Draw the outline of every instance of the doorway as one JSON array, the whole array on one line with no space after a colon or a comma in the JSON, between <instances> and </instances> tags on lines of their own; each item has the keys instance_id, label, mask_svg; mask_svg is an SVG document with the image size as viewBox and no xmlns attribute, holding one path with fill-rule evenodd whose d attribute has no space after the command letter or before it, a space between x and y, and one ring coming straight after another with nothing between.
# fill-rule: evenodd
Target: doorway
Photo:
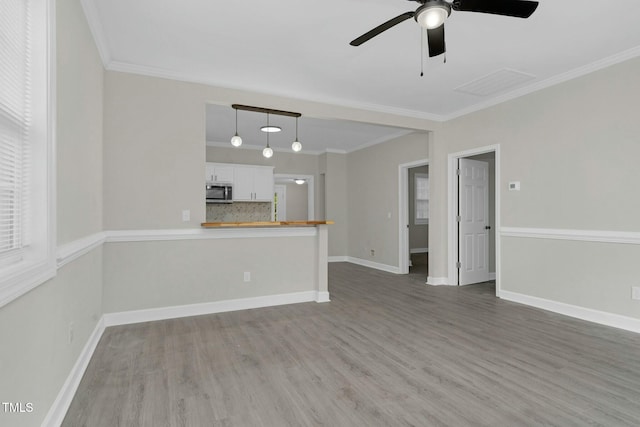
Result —
<instances>
[{"instance_id":1,"label":"doorway","mask_svg":"<svg viewBox=\"0 0 640 427\"><path fill-rule=\"evenodd\" d=\"M449 154L449 211L448 215L449 233L449 285L462 286L496 280L495 294L499 295L499 240L496 233L499 227L500 174L499 145L495 145L457 153Z\"/></svg>"},{"instance_id":2,"label":"doorway","mask_svg":"<svg viewBox=\"0 0 640 427\"><path fill-rule=\"evenodd\" d=\"M293 174L274 174L275 192L275 199L277 202L273 203L277 210L273 215L280 221L311 220L315 220L315 193L314 188L315 180L313 175Z\"/></svg>"},{"instance_id":3,"label":"doorway","mask_svg":"<svg viewBox=\"0 0 640 427\"><path fill-rule=\"evenodd\" d=\"M399 274L415 273L420 275L424 274L424 279L426 283L428 268L428 244L429 200L429 168L427 158L399 165Z\"/></svg>"}]
</instances>

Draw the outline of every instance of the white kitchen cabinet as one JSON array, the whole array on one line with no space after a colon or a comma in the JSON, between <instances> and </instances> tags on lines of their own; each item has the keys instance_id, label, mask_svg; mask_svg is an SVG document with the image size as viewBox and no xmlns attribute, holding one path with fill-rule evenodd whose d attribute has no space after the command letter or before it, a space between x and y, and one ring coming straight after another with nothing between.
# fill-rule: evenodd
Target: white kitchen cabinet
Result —
<instances>
[{"instance_id":1,"label":"white kitchen cabinet","mask_svg":"<svg viewBox=\"0 0 640 427\"><path fill-rule=\"evenodd\" d=\"M206 163L205 172L206 170L206 181L209 182L230 183L234 183L234 166L232 165L221 164L211 163Z\"/></svg>"},{"instance_id":2,"label":"white kitchen cabinet","mask_svg":"<svg viewBox=\"0 0 640 427\"><path fill-rule=\"evenodd\" d=\"M236 165L234 169L234 178L233 201L253 201L272 202L274 194L274 188L273 167L247 166L242 166Z\"/></svg>"}]
</instances>

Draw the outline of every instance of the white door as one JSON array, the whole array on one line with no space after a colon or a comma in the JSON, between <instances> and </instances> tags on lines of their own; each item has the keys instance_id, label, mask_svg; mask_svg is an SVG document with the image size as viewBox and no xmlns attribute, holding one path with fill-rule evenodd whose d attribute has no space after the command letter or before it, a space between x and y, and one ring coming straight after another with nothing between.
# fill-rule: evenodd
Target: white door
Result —
<instances>
[{"instance_id":1,"label":"white door","mask_svg":"<svg viewBox=\"0 0 640 427\"><path fill-rule=\"evenodd\" d=\"M459 219L459 285L467 285L475 283L489 281L488 262L489 239L488 196L488 162L465 159L459 159L459 166L460 171L458 188L459 192Z\"/></svg>"},{"instance_id":2,"label":"white door","mask_svg":"<svg viewBox=\"0 0 640 427\"><path fill-rule=\"evenodd\" d=\"M287 218L286 213L286 185L275 185L275 194L277 198L276 200L277 202L275 205L275 221L286 221Z\"/></svg>"}]
</instances>

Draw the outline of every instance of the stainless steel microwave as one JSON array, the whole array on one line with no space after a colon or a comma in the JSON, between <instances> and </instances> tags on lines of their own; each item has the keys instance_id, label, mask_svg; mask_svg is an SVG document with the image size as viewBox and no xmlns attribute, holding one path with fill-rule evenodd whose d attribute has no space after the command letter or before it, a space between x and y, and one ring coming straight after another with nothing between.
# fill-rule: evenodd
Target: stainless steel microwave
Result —
<instances>
[{"instance_id":1,"label":"stainless steel microwave","mask_svg":"<svg viewBox=\"0 0 640 427\"><path fill-rule=\"evenodd\" d=\"M231 184L217 183L206 183L206 203L232 203L233 197L233 189Z\"/></svg>"}]
</instances>

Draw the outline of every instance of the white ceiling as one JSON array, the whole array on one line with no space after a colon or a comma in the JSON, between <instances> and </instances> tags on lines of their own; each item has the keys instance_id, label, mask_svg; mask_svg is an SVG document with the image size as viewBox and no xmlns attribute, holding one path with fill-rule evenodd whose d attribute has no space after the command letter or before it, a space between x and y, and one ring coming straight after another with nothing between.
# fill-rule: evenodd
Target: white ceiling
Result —
<instances>
[{"instance_id":1,"label":"white ceiling","mask_svg":"<svg viewBox=\"0 0 640 427\"><path fill-rule=\"evenodd\" d=\"M358 47L349 46L351 40L391 18L418 7L419 3L402 0L273 0L269 1L159 0L81 0L107 69L173 76L219 86L438 120L445 120L640 55L640 1L620 0L608 3L580 0L541 0L538 9L527 19L454 11L446 22L446 64L441 56L424 59L424 77L420 77L420 31L416 21L408 20ZM303 117L301 121L301 140L312 150L331 148L349 151L360 144L349 133L360 130L360 124L338 123L335 129L347 128L347 136L331 136L340 142L316 147L309 129L322 123ZM496 77L479 85L479 90L491 92L484 95L470 94L455 89L488 76ZM228 125L223 132L212 132L210 140L228 140ZM383 139L399 129L383 128L375 137ZM234 113L228 106L224 113Z\"/></svg>"}]
</instances>

